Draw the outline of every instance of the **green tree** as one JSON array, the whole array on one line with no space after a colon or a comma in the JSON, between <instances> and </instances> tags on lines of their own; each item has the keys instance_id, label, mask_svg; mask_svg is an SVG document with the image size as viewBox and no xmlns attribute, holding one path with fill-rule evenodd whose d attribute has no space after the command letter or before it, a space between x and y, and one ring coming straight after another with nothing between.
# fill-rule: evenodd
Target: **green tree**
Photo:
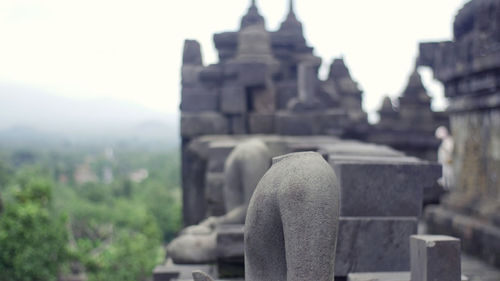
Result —
<instances>
[{"instance_id":1,"label":"green tree","mask_svg":"<svg viewBox=\"0 0 500 281\"><path fill-rule=\"evenodd\" d=\"M51 183L36 177L24 179L22 184L16 188L10 202L5 202L4 211L0 217L0 280L7 281L13 281L56 280L61 266L67 259L66 245L67 241L67 233L65 227L65 218L54 216L51 207Z\"/></svg>"}]
</instances>

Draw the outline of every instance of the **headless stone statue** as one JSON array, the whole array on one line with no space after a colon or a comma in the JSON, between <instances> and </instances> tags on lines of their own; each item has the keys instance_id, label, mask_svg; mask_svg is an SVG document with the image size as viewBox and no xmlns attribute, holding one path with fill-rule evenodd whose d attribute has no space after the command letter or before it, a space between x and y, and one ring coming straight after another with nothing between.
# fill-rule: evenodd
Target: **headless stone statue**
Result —
<instances>
[{"instance_id":1,"label":"headless stone statue","mask_svg":"<svg viewBox=\"0 0 500 281\"><path fill-rule=\"evenodd\" d=\"M260 181L249 204L245 228L245 281L302 281L306 280L325 281L334 281L334 266L337 236L338 230L340 193L338 183L334 172L327 162L316 152L302 152L287 155L273 159L274 164ZM199 281L212 280L207 276L198 272L194 279Z\"/></svg>"},{"instance_id":2,"label":"headless stone statue","mask_svg":"<svg viewBox=\"0 0 500 281\"><path fill-rule=\"evenodd\" d=\"M266 145L261 140L253 139L244 142L236 146L230 154L225 163L225 170L224 199L227 213L219 217L210 217L200 223L199 225L191 226L183 230L180 236L172 241L167 247L167 254L176 263L182 264L197 263L206 263L215 261L216 235L215 229L218 225L225 224L244 224L248 206L251 197L259 181L270 166L271 158L270 153Z\"/></svg>"}]
</instances>

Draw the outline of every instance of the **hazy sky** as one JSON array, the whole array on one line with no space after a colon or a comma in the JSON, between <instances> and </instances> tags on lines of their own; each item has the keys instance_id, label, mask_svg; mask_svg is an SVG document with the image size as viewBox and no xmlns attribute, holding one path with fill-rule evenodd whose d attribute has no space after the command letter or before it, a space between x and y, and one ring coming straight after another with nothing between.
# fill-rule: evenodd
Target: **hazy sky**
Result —
<instances>
[{"instance_id":1,"label":"hazy sky","mask_svg":"<svg viewBox=\"0 0 500 281\"><path fill-rule=\"evenodd\" d=\"M0 0L0 83L15 84L69 97L88 99L105 97L133 102L161 112L177 113L180 97L180 72L182 48L184 39L198 39L202 45L205 64L217 62L212 40L212 33L235 30L239 27L239 21L249 5L250 0L78 0ZM364 91L364 109L372 113L380 105L382 95L398 96L404 87L415 60L419 41L451 39L453 18L465 0L296 0L296 12L303 24L307 41L323 59L323 72L334 57L343 55L353 77L357 80ZM269 29L274 31L286 15L287 0L261 0L256 1ZM434 94L440 94L441 88L434 85L428 89ZM432 82L431 74L424 72L427 84ZM443 102L438 100L437 107L442 107Z\"/></svg>"}]
</instances>

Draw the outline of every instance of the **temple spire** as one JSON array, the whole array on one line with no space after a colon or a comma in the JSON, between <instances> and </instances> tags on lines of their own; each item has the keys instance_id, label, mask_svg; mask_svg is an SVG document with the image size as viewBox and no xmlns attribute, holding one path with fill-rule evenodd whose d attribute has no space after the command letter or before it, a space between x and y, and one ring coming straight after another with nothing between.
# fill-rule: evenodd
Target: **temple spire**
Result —
<instances>
[{"instance_id":1,"label":"temple spire","mask_svg":"<svg viewBox=\"0 0 500 281\"><path fill-rule=\"evenodd\" d=\"M294 11L294 0L289 0L289 15L294 14L295 14Z\"/></svg>"},{"instance_id":2,"label":"temple spire","mask_svg":"<svg viewBox=\"0 0 500 281\"><path fill-rule=\"evenodd\" d=\"M243 29L251 25L258 24L262 24L264 23L264 19L259 13L258 9L256 5L256 0L251 0L251 3L246 15L242 18L241 23L241 27L239 28Z\"/></svg>"}]
</instances>

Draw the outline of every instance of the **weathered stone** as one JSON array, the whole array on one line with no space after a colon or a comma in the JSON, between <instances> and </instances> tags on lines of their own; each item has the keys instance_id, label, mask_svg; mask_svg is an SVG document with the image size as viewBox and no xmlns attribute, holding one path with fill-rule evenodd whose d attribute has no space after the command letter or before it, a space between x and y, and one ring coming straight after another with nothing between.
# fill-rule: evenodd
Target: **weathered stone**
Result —
<instances>
[{"instance_id":1,"label":"weathered stone","mask_svg":"<svg viewBox=\"0 0 500 281\"><path fill-rule=\"evenodd\" d=\"M282 156L280 161L272 166L259 183L250 202L246 221L245 234L245 280L333 280L333 270L338 224L340 193L335 174L329 165L319 154L312 152L303 152Z\"/></svg>"},{"instance_id":2,"label":"weathered stone","mask_svg":"<svg viewBox=\"0 0 500 281\"><path fill-rule=\"evenodd\" d=\"M221 102L220 108L223 113L232 114L245 113L247 110L247 99L246 92L244 88L240 86L225 86L222 90L221 94L221 98L220 102Z\"/></svg>"},{"instance_id":3,"label":"weathered stone","mask_svg":"<svg viewBox=\"0 0 500 281\"><path fill-rule=\"evenodd\" d=\"M249 116L249 132L252 134L273 134L274 132L274 114L264 114L250 113Z\"/></svg>"},{"instance_id":4,"label":"weathered stone","mask_svg":"<svg viewBox=\"0 0 500 281\"><path fill-rule=\"evenodd\" d=\"M432 165L421 163L403 163L394 161L393 163L365 163L361 162L355 163L351 161L343 162L334 158L329 160L336 171L342 192L341 216L411 216L420 217L422 209L423 191L425 187L434 185L441 173L439 165Z\"/></svg>"},{"instance_id":5,"label":"weathered stone","mask_svg":"<svg viewBox=\"0 0 500 281\"><path fill-rule=\"evenodd\" d=\"M205 273L201 271L194 271L192 274L194 281L213 281L213 280L210 276Z\"/></svg>"},{"instance_id":6,"label":"weathered stone","mask_svg":"<svg viewBox=\"0 0 500 281\"><path fill-rule=\"evenodd\" d=\"M186 64L195 65L203 65L202 61L201 48L199 43L195 40L185 40L184 44L183 57L183 64L188 65Z\"/></svg>"},{"instance_id":7,"label":"weathered stone","mask_svg":"<svg viewBox=\"0 0 500 281\"><path fill-rule=\"evenodd\" d=\"M210 274L215 274L216 270L214 266L210 265L204 265L200 264L196 265L184 265L174 264L171 259L167 259L167 262L163 265L156 266L153 272L153 281L171 281L188 280L192 280L192 272L198 270L206 272Z\"/></svg>"},{"instance_id":8,"label":"weathered stone","mask_svg":"<svg viewBox=\"0 0 500 281\"><path fill-rule=\"evenodd\" d=\"M242 63L237 65L238 79L240 84L246 87L262 87L266 85L267 77L271 74L268 65L265 63L259 63L249 62L247 63Z\"/></svg>"},{"instance_id":9,"label":"weathered stone","mask_svg":"<svg viewBox=\"0 0 500 281\"><path fill-rule=\"evenodd\" d=\"M171 258L176 264L204 264L214 262L216 259L216 232L208 232L210 233L183 234L172 241L167 247L167 256Z\"/></svg>"},{"instance_id":10,"label":"weathered stone","mask_svg":"<svg viewBox=\"0 0 500 281\"><path fill-rule=\"evenodd\" d=\"M168 281L179 278L179 271L174 269L171 269L165 266L156 266L153 271L153 281Z\"/></svg>"},{"instance_id":11,"label":"weathered stone","mask_svg":"<svg viewBox=\"0 0 500 281\"><path fill-rule=\"evenodd\" d=\"M213 111L217 111L219 102L217 93L213 90L196 87L183 87L182 94L181 110L185 112L196 112Z\"/></svg>"},{"instance_id":12,"label":"weathered stone","mask_svg":"<svg viewBox=\"0 0 500 281\"><path fill-rule=\"evenodd\" d=\"M410 272L376 272L372 273L350 273L348 276L347 281L410 281Z\"/></svg>"},{"instance_id":13,"label":"weathered stone","mask_svg":"<svg viewBox=\"0 0 500 281\"><path fill-rule=\"evenodd\" d=\"M181 77L182 81L181 82L183 87L186 86L194 86L198 85L199 81L200 73L203 69L203 67L198 65L194 65L186 64L188 65L183 65L181 71Z\"/></svg>"},{"instance_id":14,"label":"weathered stone","mask_svg":"<svg viewBox=\"0 0 500 281\"><path fill-rule=\"evenodd\" d=\"M260 180L267 170L271 163L271 155L265 143L258 139L252 139L237 145L226 160L224 169L225 173L224 198L227 212L244 205L246 215L246 206L250 200L255 189ZM244 221L239 222L243 223Z\"/></svg>"},{"instance_id":15,"label":"weathered stone","mask_svg":"<svg viewBox=\"0 0 500 281\"><path fill-rule=\"evenodd\" d=\"M243 257L244 249L244 225L220 225L217 229L217 258L239 258Z\"/></svg>"},{"instance_id":16,"label":"weathered stone","mask_svg":"<svg viewBox=\"0 0 500 281\"><path fill-rule=\"evenodd\" d=\"M221 115L217 113L213 112L204 112L200 113L181 113L181 136L185 138L190 138L202 135L211 134L226 134L228 131L228 123L226 119Z\"/></svg>"},{"instance_id":17,"label":"weathered stone","mask_svg":"<svg viewBox=\"0 0 500 281\"><path fill-rule=\"evenodd\" d=\"M310 135L319 134L319 127L318 116L313 112L296 113L292 113L285 111L281 111L276 114L275 119L275 127L276 133L283 135Z\"/></svg>"},{"instance_id":18,"label":"weathered stone","mask_svg":"<svg viewBox=\"0 0 500 281\"><path fill-rule=\"evenodd\" d=\"M347 276L349 273L358 272L408 271L410 268L408 237L417 233L417 219L413 217L342 217L340 221L337 250L335 269L335 276Z\"/></svg>"},{"instance_id":19,"label":"weathered stone","mask_svg":"<svg viewBox=\"0 0 500 281\"><path fill-rule=\"evenodd\" d=\"M217 266L220 278L231 278L244 276L244 254L243 256L244 248L244 225L222 225L217 228Z\"/></svg>"},{"instance_id":20,"label":"weathered stone","mask_svg":"<svg viewBox=\"0 0 500 281\"><path fill-rule=\"evenodd\" d=\"M229 141L230 142L211 142L208 146L208 163L207 172L221 173L224 172L224 167L226 159L237 144L237 143Z\"/></svg>"},{"instance_id":21,"label":"weathered stone","mask_svg":"<svg viewBox=\"0 0 500 281\"><path fill-rule=\"evenodd\" d=\"M214 228L219 225L230 224L244 224L246 215L248 203L258 182L267 170L270 164L270 154L265 144L261 141L257 139L252 139L241 143L234 148L229 155L225 163L224 172L224 185L223 189L226 214L218 217L209 217L196 226L191 226L183 230L180 236L174 239L167 247L167 251L168 255L174 262L183 264L200 263L207 263L214 262L216 258L216 232ZM217 149L211 148L212 153L218 153ZM228 146L221 146L224 148Z\"/></svg>"},{"instance_id":22,"label":"weathered stone","mask_svg":"<svg viewBox=\"0 0 500 281\"><path fill-rule=\"evenodd\" d=\"M207 173L205 181L205 196L207 203L207 214L210 216L220 216L226 213L225 211L223 191L224 181L224 177L223 173Z\"/></svg>"},{"instance_id":23,"label":"weathered stone","mask_svg":"<svg viewBox=\"0 0 500 281\"><path fill-rule=\"evenodd\" d=\"M248 133L247 124L247 116L245 115L231 115L227 118L229 118L230 127L230 131L231 133L236 135L240 134L244 134Z\"/></svg>"},{"instance_id":24,"label":"weathered stone","mask_svg":"<svg viewBox=\"0 0 500 281\"><path fill-rule=\"evenodd\" d=\"M284 81L286 82L282 82L277 85L277 102L276 107L281 110L286 109L287 109L287 106L291 99L292 99L298 95L297 85L297 81Z\"/></svg>"},{"instance_id":25,"label":"weathered stone","mask_svg":"<svg viewBox=\"0 0 500 281\"><path fill-rule=\"evenodd\" d=\"M417 219L408 217L341 217L339 224L339 232L337 245L335 269L335 276L346 276L351 272L360 272L371 271L376 272L383 271L410 270L408 237L416 233L417 229ZM244 253L242 246L243 229L232 228L231 231L232 242L226 247L231 247L230 253L234 260L238 260L237 257L243 257Z\"/></svg>"},{"instance_id":26,"label":"weathered stone","mask_svg":"<svg viewBox=\"0 0 500 281\"><path fill-rule=\"evenodd\" d=\"M431 235L414 235L410 237L411 253L411 281L432 281L436 280L443 281L455 281L461 279L460 246L460 240L449 236Z\"/></svg>"},{"instance_id":27,"label":"weathered stone","mask_svg":"<svg viewBox=\"0 0 500 281\"><path fill-rule=\"evenodd\" d=\"M222 79L223 73L223 72L220 66L216 65L209 65L209 66L205 68L199 72L199 80L206 83L220 83Z\"/></svg>"}]
</instances>

